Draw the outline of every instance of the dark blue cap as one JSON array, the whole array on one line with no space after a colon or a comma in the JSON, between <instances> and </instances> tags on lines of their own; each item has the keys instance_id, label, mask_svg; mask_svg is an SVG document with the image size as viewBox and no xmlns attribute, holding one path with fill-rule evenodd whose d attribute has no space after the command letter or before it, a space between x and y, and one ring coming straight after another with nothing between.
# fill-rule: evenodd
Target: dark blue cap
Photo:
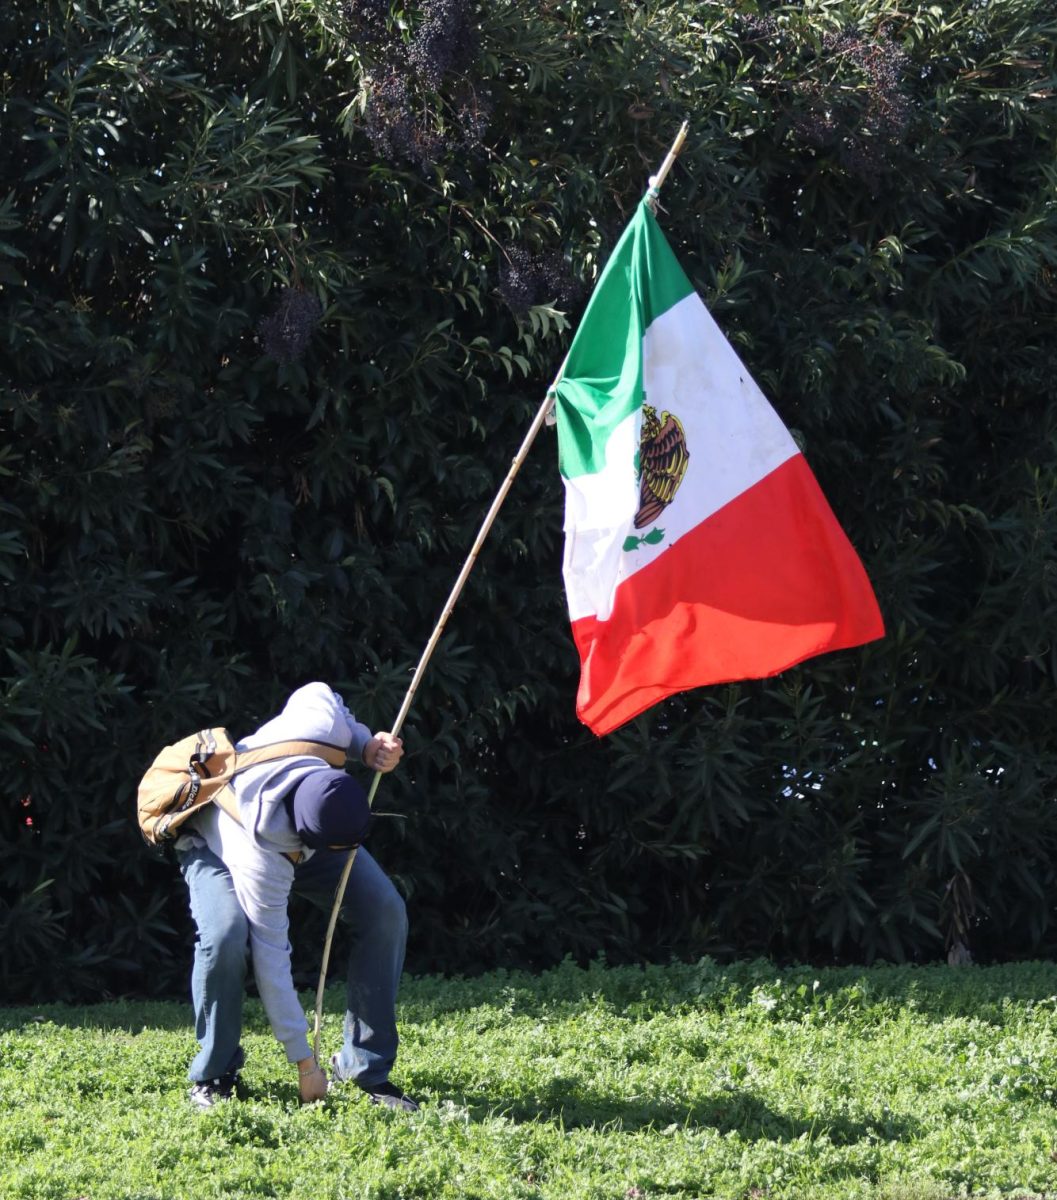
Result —
<instances>
[{"instance_id":1,"label":"dark blue cap","mask_svg":"<svg viewBox=\"0 0 1057 1200\"><path fill-rule=\"evenodd\" d=\"M317 850L332 847L351 847L359 844L367 832L370 810L364 790L352 777L338 769L321 769L305 775L285 797L285 804L298 837L306 847Z\"/></svg>"}]
</instances>

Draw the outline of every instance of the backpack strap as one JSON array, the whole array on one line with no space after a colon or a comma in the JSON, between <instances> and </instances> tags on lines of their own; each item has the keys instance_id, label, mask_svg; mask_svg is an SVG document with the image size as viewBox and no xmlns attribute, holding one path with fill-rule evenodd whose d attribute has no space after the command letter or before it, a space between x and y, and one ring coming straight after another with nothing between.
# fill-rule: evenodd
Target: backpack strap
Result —
<instances>
[{"instance_id":1,"label":"backpack strap","mask_svg":"<svg viewBox=\"0 0 1057 1200\"><path fill-rule=\"evenodd\" d=\"M288 741L269 744L237 753L235 774L258 764L286 757L315 757L324 759L332 767L343 767L347 758L346 751L342 748L326 742L307 741Z\"/></svg>"},{"instance_id":2,"label":"backpack strap","mask_svg":"<svg viewBox=\"0 0 1057 1200\"><path fill-rule=\"evenodd\" d=\"M238 824L242 824L239 812L237 799L229 782L214 796L214 802ZM303 851L279 852L295 866L299 864L304 857Z\"/></svg>"},{"instance_id":3,"label":"backpack strap","mask_svg":"<svg viewBox=\"0 0 1057 1200\"><path fill-rule=\"evenodd\" d=\"M345 765L347 756L345 750L332 744L312 741L289 741L269 744L242 752L237 752L236 768L232 775L232 779L244 770L259 764L288 757L311 757L322 758L335 768ZM236 797L230 780L214 795L214 802L238 824L242 824ZM296 864L301 858L300 854L295 858L288 854L288 858Z\"/></svg>"}]
</instances>

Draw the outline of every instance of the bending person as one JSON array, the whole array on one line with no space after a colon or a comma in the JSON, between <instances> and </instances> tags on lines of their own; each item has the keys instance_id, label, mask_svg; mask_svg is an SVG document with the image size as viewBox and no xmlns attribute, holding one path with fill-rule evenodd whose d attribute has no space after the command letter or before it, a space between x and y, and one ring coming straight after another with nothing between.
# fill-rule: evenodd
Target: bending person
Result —
<instances>
[{"instance_id":1,"label":"bending person","mask_svg":"<svg viewBox=\"0 0 1057 1200\"><path fill-rule=\"evenodd\" d=\"M237 822L214 802L188 821L175 846L197 931L191 987L199 1051L189 1068L191 1102L204 1109L233 1095L245 1057L240 1043L247 956L251 958L258 991L273 1031L297 1070L300 1095L305 1103L324 1097L328 1078L309 1048L307 1020L292 980L288 901L291 892L302 894L329 912L349 850L364 837L370 814L363 788L352 778L315 757L293 757L255 765L236 775L232 783L241 820ZM330 1063L335 1080L354 1082L374 1103L414 1111L419 1106L389 1079L398 1048L395 1006L406 946L407 922L404 900L369 853L358 849L343 901L342 918L351 932L343 1047ZM391 771L403 755L402 741L385 732L373 734L354 718L340 697L323 683L311 683L293 692L280 714L236 744L239 751L287 740L309 740L334 744L373 771Z\"/></svg>"}]
</instances>

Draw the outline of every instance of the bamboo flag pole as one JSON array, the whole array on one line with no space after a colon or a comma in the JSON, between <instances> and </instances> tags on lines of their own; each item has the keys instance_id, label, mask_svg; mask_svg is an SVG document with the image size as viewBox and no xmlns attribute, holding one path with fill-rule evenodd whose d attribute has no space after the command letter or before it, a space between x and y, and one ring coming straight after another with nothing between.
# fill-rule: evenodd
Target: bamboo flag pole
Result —
<instances>
[{"instance_id":1,"label":"bamboo flag pole","mask_svg":"<svg viewBox=\"0 0 1057 1200\"><path fill-rule=\"evenodd\" d=\"M655 200L658 193L673 165L685 141L689 126L688 122L684 121L669 152L655 176L650 176L648 197Z\"/></svg>"},{"instance_id":2,"label":"bamboo flag pole","mask_svg":"<svg viewBox=\"0 0 1057 1200\"><path fill-rule=\"evenodd\" d=\"M399 734L426 668L499 511L535 439L553 406L555 390L564 373L564 360L512 462L509 470L486 516L415 670L408 690L391 731L394 736ZM348 880L356 855L355 847L349 854L337 887L326 935L316 996L313 1043L313 1051L318 1063L321 1031L323 994L334 932ZM655 199L686 138L689 123L684 122L673 144L656 175L650 177L648 198ZM375 772L368 795L368 804L372 807L382 772Z\"/></svg>"},{"instance_id":3,"label":"bamboo flag pole","mask_svg":"<svg viewBox=\"0 0 1057 1200\"><path fill-rule=\"evenodd\" d=\"M537 413L484 520L468 557L453 587L437 624L423 652L391 732L395 737L401 729L426 668L486 538L522 464L553 403L553 391L560 377L560 371ZM355 847L349 854L337 886L335 900L328 925L316 998L313 1050L318 1062L322 1014L322 1001L331 945L341 904L356 854ZM368 804L372 806L382 772L375 772L368 795Z\"/></svg>"}]
</instances>

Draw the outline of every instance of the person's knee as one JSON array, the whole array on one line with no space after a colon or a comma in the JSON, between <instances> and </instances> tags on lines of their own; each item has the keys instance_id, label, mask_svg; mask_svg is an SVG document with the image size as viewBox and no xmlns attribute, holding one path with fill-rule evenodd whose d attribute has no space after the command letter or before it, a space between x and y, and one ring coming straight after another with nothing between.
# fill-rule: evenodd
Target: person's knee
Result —
<instances>
[{"instance_id":1,"label":"person's knee","mask_svg":"<svg viewBox=\"0 0 1057 1200\"><path fill-rule=\"evenodd\" d=\"M223 969L244 971L248 955L248 925L243 915L239 913L224 921L214 925L200 939L200 950L212 964Z\"/></svg>"},{"instance_id":2,"label":"person's knee","mask_svg":"<svg viewBox=\"0 0 1057 1200\"><path fill-rule=\"evenodd\" d=\"M406 940L408 928L408 920L405 901L395 887L390 887L377 897L368 918L388 940Z\"/></svg>"}]
</instances>

